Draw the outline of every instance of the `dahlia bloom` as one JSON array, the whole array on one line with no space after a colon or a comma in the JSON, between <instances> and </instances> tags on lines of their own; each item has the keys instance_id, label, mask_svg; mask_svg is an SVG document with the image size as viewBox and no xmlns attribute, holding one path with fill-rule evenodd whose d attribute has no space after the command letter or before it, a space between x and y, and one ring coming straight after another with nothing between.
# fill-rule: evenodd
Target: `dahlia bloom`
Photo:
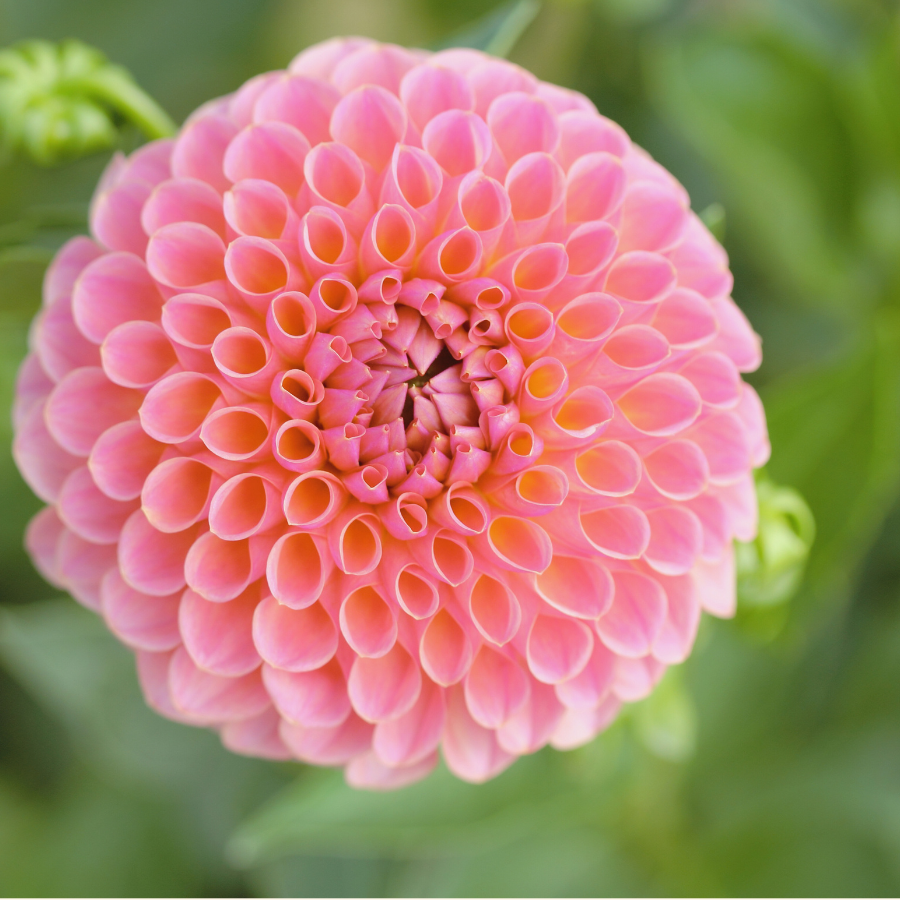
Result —
<instances>
[{"instance_id":1,"label":"dahlia bloom","mask_svg":"<svg viewBox=\"0 0 900 900\"><path fill-rule=\"evenodd\" d=\"M111 163L91 204L91 236L70 240L51 265L16 392L14 457L31 487L48 504L28 526L27 547L43 575L100 615L135 655L147 703L176 721L214 728L234 752L341 767L352 786L391 788L422 778L442 755L459 778L482 782L547 743L564 750L587 742L614 720L622 703L647 696L667 666L689 656L701 612L730 616L736 600L732 539L750 540L757 529L753 467L769 455L759 396L739 376L760 364L759 341L732 300L727 256L690 208L685 190L582 95L538 81L517 66L467 49L428 54L353 38L326 42L300 53L286 72L266 73L196 111L174 140L159 140Z\"/></svg>"}]
</instances>

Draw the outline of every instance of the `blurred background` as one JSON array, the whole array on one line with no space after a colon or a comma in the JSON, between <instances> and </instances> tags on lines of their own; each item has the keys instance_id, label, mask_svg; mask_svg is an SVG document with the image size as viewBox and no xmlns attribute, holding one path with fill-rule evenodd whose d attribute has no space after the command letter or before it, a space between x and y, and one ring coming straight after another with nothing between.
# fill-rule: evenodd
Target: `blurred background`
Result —
<instances>
[{"instance_id":1,"label":"blurred background","mask_svg":"<svg viewBox=\"0 0 900 900\"><path fill-rule=\"evenodd\" d=\"M817 535L800 584L812 524L796 494L766 487L763 495L764 541L742 549L741 605L735 621L704 621L694 655L593 745L569 753L539 752L484 787L460 784L440 770L424 783L391 795L353 793L335 773L239 758L224 751L214 735L166 722L143 708L130 658L97 619L41 582L21 549L23 527L39 506L12 466L8 415L0 427L0 895L252 895L900 895L900 87L900 16L889 0L545 0L509 55L542 78L583 91L679 178L732 257L736 299L763 338L765 362L751 378L765 400L774 450L766 478L799 491L815 516ZM178 122L206 99L231 91L256 72L283 67L300 48L333 35L354 33L425 48L495 39L503 15L483 0L194 0L2 0L0 46L26 38L79 38L126 67ZM84 229L88 199L109 154L98 153L51 169L10 158L0 165L0 408L8 409L48 256L67 236ZM140 139L126 128L120 140L127 150ZM533 9L517 7L522 26Z\"/></svg>"}]
</instances>

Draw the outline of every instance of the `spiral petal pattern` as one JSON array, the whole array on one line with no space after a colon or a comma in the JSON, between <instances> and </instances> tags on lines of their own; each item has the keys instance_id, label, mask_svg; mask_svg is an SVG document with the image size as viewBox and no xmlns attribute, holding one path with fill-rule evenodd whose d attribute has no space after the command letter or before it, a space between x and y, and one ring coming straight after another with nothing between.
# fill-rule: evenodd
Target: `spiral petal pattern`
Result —
<instances>
[{"instance_id":1,"label":"spiral petal pattern","mask_svg":"<svg viewBox=\"0 0 900 900\"><path fill-rule=\"evenodd\" d=\"M725 617L735 609L733 539L749 540L756 529L753 471L769 453L763 406L740 376L760 363L760 342L731 298L726 254L692 212L684 189L582 95L545 85L514 65L466 49L431 54L355 39L329 41L301 53L285 72L267 74L196 111L174 140L158 141L113 161L97 190L89 237L70 240L51 266L17 394L15 456L24 477L47 505L28 528L27 547L45 577L103 616L114 634L135 651L147 703L170 719L217 729L234 752L345 768L353 786L389 789L425 776L440 753L463 780L483 781L547 743L563 749L587 742L690 652L702 610Z\"/></svg>"}]
</instances>

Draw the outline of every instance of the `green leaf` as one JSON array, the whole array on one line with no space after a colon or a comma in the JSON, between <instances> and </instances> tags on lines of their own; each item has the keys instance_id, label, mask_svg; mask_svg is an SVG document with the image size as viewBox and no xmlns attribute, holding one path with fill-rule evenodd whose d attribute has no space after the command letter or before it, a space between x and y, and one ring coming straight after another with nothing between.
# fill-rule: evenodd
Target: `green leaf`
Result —
<instances>
[{"instance_id":1,"label":"green leaf","mask_svg":"<svg viewBox=\"0 0 900 900\"><path fill-rule=\"evenodd\" d=\"M823 59L790 29L767 29L754 24L741 29L682 31L650 43L644 58L652 98L666 118L719 175L734 232L754 243L757 257L766 260L765 273L785 290L812 305L824 305L848 318L862 313L873 301L871 285L857 248L854 230L853 188L857 175L849 126L832 100L836 90L832 60Z\"/></svg>"},{"instance_id":2,"label":"green leaf","mask_svg":"<svg viewBox=\"0 0 900 900\"><path fill-rule=\"evenodd\" d=\"M310 770L241 826L229 845L229 857L236 865L249 866L290 853L360 856L433 857L461 854L514 840L533 827L535 821L558 812L559 800L552 790L560 784L547 780L548 752L519 760L511 769L483 786L463 783L442 766L424 781L397 791L382 794L350 789L339 772Z\"/></svg>"},{"instance_id":3,"label":"green leaf","mask_svg":"<svg viewBox=\"0 0 900 900\"><path fill-rule=\"evenodd\" d=\"M762 389L774 452L768 470L777 481L794 486L806 500L816 520L817 538L809 559L808 580L815 593L843 597L856 566L878 533L884 517L900 493L900 341L900 329L895 315L886 313L875 318L851 355L827 367L782 379Z\"/></svg>"},{"instance_id":4,"label":"green leaf","mask_svg":"<svg viewBox=\"0 0 900 900\"><path fill-rule=\"evenodd\" d=\"M499 57L507 57L536 17L541 7L539 0L515 0L505 4L439 44L437 48L464 47L480 50Z\"/></svg>"}]
</instances>

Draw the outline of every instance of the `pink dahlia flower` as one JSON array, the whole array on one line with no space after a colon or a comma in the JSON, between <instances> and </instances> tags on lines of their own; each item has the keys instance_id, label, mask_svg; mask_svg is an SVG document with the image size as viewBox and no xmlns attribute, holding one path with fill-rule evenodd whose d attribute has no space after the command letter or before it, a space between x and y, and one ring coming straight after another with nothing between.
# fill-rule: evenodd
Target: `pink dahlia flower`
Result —
<instances>
[{"instance_id":1,"label":"pink dahlia flower","mask_svg":"<svg viewBox=\"0 0 900 900\"><path fill-rule=\"evenodd\" d=\"M685 190L583 96L539 81L515 65L467 49L428 54L354 39L329 41L299 54L287 71L265 74L195 112L177 136L113 159L92 202L91 236L69 241L51 266L17 391L15 456L23 475L48 506L30 524L26 545L44 576L100 615L134 652L147 703L176 721L215 728L234 752L341 767L353 786L397 787L426 775L441 752L452 772L480 782L548 743L564 750L587 742L690 652L702 610L727 617L736 604L732 539L750 540L757 526L753 470L768 458L766 426L758 395L739 376L760 364L760 342L732 300L726 254L690 209Z\"/></svg>"}]
</instances>

